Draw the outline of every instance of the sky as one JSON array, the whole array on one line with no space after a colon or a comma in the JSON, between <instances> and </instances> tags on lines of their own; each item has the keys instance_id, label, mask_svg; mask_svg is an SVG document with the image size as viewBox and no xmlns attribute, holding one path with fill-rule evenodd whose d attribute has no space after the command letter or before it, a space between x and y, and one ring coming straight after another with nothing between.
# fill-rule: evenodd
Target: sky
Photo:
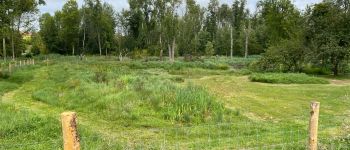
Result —
<instances>
[{"instance_id":1,"label":"sky","mask_svg":"<svg viewBox=\"0 0 350 150\"><path fill-rule=\"evenodd\" d=\"M46 5L44 6L40 6L39 10L40 8L41 13L47 13L47 12L52 14L56 11L61 9L67 0L46 0ZM129 6L127 2L127 0L101 0L103 1L113 5L117 11L119 11L123 9L127 9ZM293 0L294 4L300 9L304 9L307 5L309 5L323 1L321 0ZM258 0L247 0L248 5L247 7L251 10L255 10L256 4ZM208 5L209 0L195 0L200 4L204 7ZM227 3L232 4L233 0L219 0L221 4L222 3ZM80 6L82 5L83 0L77 0Z\"/></svg>"}]
</instances>

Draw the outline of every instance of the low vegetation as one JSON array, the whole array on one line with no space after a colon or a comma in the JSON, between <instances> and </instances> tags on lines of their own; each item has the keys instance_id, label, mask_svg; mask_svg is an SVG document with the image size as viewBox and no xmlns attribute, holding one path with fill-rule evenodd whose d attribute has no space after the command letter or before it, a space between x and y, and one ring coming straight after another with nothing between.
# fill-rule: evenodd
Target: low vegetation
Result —
<instances>
[{"instance_id":1,"label":"low vegetation","mask_svg":"<svg viewBox=\"0 0 350 150\"><path fill-rule=\"evenodd\" d=\"M315 77L300 73L253 73L253 74L249 76L249 79L254 82L270 83L277 84L329 84L329 81L325 79L317 77Z\"/></svg>"},{"instance_id":2,"label":"low vegetation","mask_svg":"<svg viewBox=\"0 0 350 150\"><path fill-rule=\"evenodd\" d=\"M350 0L326 0L313 4L307 2L300 4L290 0L255 0L256 8L252 9L252 1L242 0L232 0L223 3L223 0L212 0L206 5L195 0L133 0L123 1L119 11L114 7L115 1L91 0L66 0L61 9L52 10L44 9L46 4L50 7L55 4L48 0L2 0L0 7L0 36L1 40L0 63L0 149L62 149L62 141L59 114L66 111L77 112L82 149L266 149L307 149L305 142L308 136L309 104L315 100L321 103L319 134L319 149L349 149L350 103L350 64ZM36 64L27 64L23 65L23 60L35 58ZM305 5L305 9L301 11L301 5Z\"/></svg>"},{"instance_id":3,"label":"low vegetation","mask_svg":"<svg viewBox=\"0 0 350 150\"><path fill-rule=\"evenodd\" d=\"M159 149L163 143L156 142L165 138L167 146L173 144L185 147L201 147L222 148L223 145L243 148L285 142L300 142L301 138L307 137L306 129L308 121L308 104L310 100L317 99L330 107L322 109L328 113L323 114L320 137L332 137L328 130L332 129L332 133L342 137L342 126L338 126L330 122L344 123L343 117L335 117L330 121L330 117L334 115L344 116L349 104L344 96L349 85L339 86L327 84L329 79L318 77L313 77L303 74L283 74L255 73L248 69L249 64L247 60L236 58L230 61L224 58L210 58L195 62L175 61L175 67L170 64L153 61L145 62L141 60L118 62L112 58L103 60L99 57L89 57L82 62L73 57L53 56L57 59L50 58L49 64L39 59L37 65L18 68L6 79L0 79L0 91L2 102L0 106L2 113L0 118L8 121L0 125L0 148L17 149L10 144L24 138L28 143L27 149L40 149L46 147L60 147L61 140L59 119L58 115L64 111L76 111L81 120L79 124L83 145L90 148L97 147L103 147L107 149L148 148ZM281 85L277 84L271 87L267 84L257 84L247 79L249 75L256 78L267 78L270 83L295 83L290 87L281 89ZM207 62L215 66L229 66L229 70L218 67L204 67ZM257 135L267 138L252 139L246 137ZM283 114L279 113L280 108L289 113ZM208 141L208 127L210 131L210 139L217 139ZM197 143L187 145L189 141L197 141ZM292 131L299 131L299 134L288 133ZM145 66L134 68L134 64ZM340 97L333 101L329 101L333 97ZM302 91L309 91L305 94L299 95ZM340 140L336 139L336 143L343 144ZM277 133L271 137L272 131ZM238 138L231 136L240 134ZM239 142L244 137L245 142ZM332 140L324 143L334 143ZM321 93L328 93L326 97ZM32 143L39 140L38 144ZM18 146L23 149L23 144ZM229 141L230 144L222 144ZM118 140L114 139L124 137Z\"/></svg>"}]
</instances>

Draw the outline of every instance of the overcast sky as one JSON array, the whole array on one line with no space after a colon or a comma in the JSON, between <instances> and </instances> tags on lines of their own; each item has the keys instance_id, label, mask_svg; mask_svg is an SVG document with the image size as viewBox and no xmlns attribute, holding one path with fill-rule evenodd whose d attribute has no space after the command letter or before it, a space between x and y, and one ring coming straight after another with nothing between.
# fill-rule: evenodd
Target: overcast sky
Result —
<instances>
[{"instance_id":1,"label":"overcast sky","mask_svg":"<svg viewBox=\"0 0 350 150\"><path fill-rule=\"evenodd\" d=\"M67 0L46 0L46 4L45 6L41 6L40 9L41 13L45 13L48 12L52 14L56 11L61 9L64 4ZM124 8L126 9L129 7L127 1L128 0L101 0L113 5L118 12ZM320 2L323 0L293 0L294 4L300 9L303 9L308 5ZM247 0L249 9L251 10L255 10L256 4L258 0ZM207 6L209 0L196 0L197 2L203 6ZM233 0L218 0L222 3L227 3L232 4ZM80 6L82 5L82 1L84 0L77 0Z\"/></svg>"}]
</instances>

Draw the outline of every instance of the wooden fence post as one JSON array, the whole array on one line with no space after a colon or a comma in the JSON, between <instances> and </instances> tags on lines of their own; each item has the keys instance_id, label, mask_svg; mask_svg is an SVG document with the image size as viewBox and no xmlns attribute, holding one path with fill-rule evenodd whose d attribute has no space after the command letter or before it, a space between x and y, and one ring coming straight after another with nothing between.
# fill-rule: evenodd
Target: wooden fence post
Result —
<instances>
[{"instance_id":1,"label":"wooden fence post","mask_svg":"<svg viewBox=\"0 0 350 150\"><path fill-rule=\"evenodd\" d=\"M65 112L61 114L61 117L62 127L64 146L64 150L80 150L80 141L77 129L77 116L75 112Z\"/></svg>"},{"instance_id":2,"label":"wooden fence post","mask_svg":"<svg viewBox=\"0 0 350 150\"><path fill-rule=\"evenodd\" d=\"M318 141L318 127L319 113L320 103L318 102L312 102L310 106L311 110L310 115L309 130L309 150L316 150L319 148L317 147Z\"/></svg>"}]
</instances>

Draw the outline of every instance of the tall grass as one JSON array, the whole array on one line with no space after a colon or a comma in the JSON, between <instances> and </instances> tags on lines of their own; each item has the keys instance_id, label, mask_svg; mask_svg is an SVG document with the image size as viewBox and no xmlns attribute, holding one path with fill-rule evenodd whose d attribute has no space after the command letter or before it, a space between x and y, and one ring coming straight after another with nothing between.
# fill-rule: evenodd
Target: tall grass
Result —
<instances>
[{"instance_id":1,"label":"tall grass","mask_svg":"<svg viewBox=\"0 0 350 150\"><path fill-rule=\"evenodd\" d=\"M309 76L305 74L287 73L255 73L251 75L250 74L249 78L251 81L256 82L268 83L283 84L329 84L329 81L325 79L316 77Z\"/></svg>"},{"instance_id":2,"label":"tall grass","mask_svg":"<svg viewBox=\"0 0 350 150\"><path fill-rule=\"evenodd\" d=\"M191 123L216 122L224 121L224 108L222 104L218 103L215 97L211 95L203 88L192 85L181 86L176 84L173 76L165 77L159 77L158 75L150 74L146 71L120 67L116 68L99 64L85 66L77 65L72 65L68 66L62 63L59 65L52 65L46 73L42 73L40 78L37 84L45 84L45 87L37 86L32 93L33 99L46 103L50 105L78 111L97 115L109 120L122 122L126 124L131 124L137 122L148 124L154 124L154 122L144 120L144 118L151 116L160 122Z\"/></svg>"}]
</instances>

